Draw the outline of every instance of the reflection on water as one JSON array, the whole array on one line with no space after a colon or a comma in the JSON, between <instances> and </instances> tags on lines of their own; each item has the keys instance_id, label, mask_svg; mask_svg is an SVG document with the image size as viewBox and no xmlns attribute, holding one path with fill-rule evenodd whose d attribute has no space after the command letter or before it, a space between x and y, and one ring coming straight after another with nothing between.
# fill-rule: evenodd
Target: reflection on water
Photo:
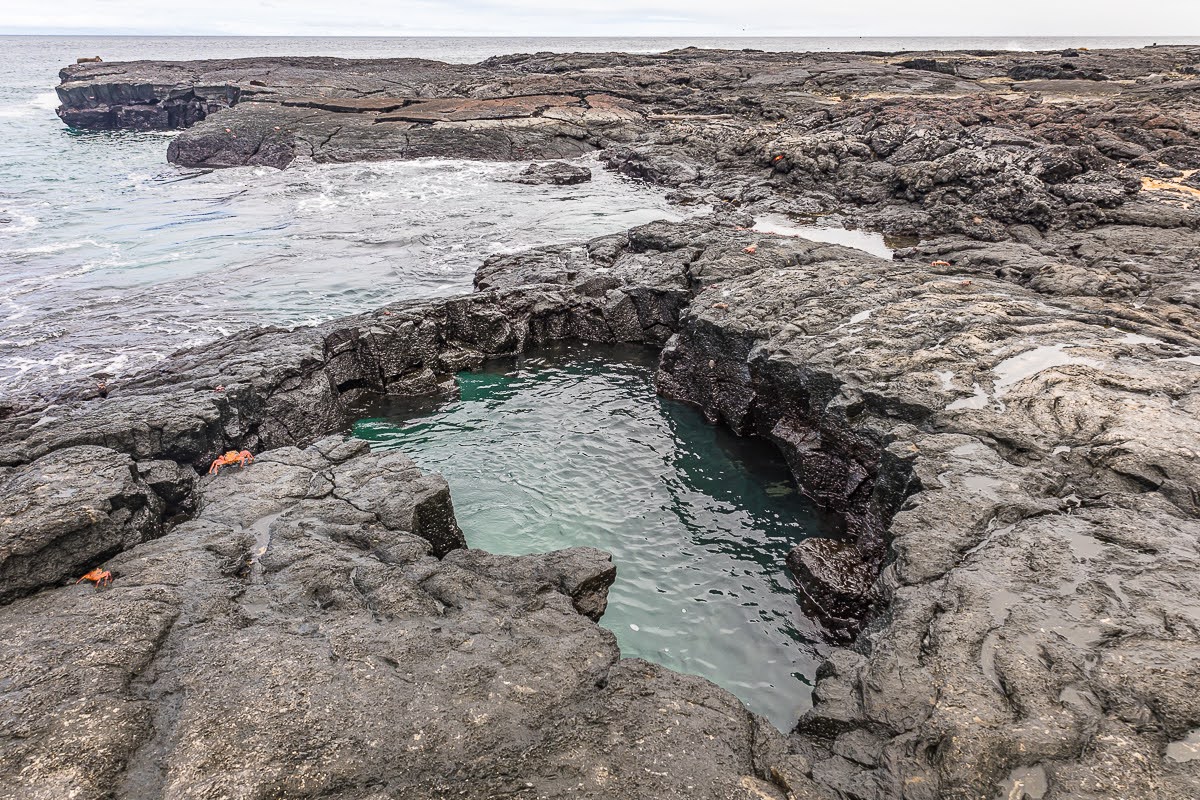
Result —
<instances>
[{"instance_id":1,"label":"reflection on water","mask_svg":"<svg viewBox=\"0 0 1200 800\"><path fill-rule=\"evenodd\" d=\"M810 240L841 245L857 249L888 260L892 259L895 249L916 245L917 240L909 237L890 237L877 232L860 229L853 229L836 226L809 224L801 224L782 214L762 214L757 217L753 229L757 231L804 238Z\"/></svg>"},{"instance_id":2,"label":"reflection on water","mask_svg":"<svg viewBox=\"0 0 1200 800\"><path fill-rule=\"evenodd\" d=\"M817 532L818 516L797 490L775 448L761 441L741 439L707 423L692 408L657 398L653 388L654 357L645 350L575 346L494 370L460 375L462 399L432 411L387 404L373 407L352 432L379 447L397 447L427 468L447 476L458 518L471 546L508 555L590 545L613 553L619 573L602 623L616 634L624 656L637 656L710 678L786 730L809 705L809 685L819 661L818 633L799 608L783 563L787 552L798 540Z\"/></svg>"}]
</instances>

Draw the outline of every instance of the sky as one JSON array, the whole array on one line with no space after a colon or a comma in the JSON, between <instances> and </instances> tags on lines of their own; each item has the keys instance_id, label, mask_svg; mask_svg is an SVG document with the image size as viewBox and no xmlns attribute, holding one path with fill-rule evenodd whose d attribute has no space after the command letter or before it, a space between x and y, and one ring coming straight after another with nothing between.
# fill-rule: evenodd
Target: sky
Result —
<instances>
[{"instance_id":1,"label":"sky","mask_svg":"<svg viewBox=\"0 0 1200 800\"><path fill-rule=\"evenodd\" d=\"M504 36L912 36L1200 36L1200 0L1144 0L1134 5L1125 0L1008 0L989 2L965 0L844 0L840 2L792 0L655 0L648 2L597 0L579 8L563 0L354 0L333 3L328 0L206 0L202 3L125 0L2 0L0 33L52 33L315 36L359 35L366 36L465 35Z\"/></svg>"}]
</instances>

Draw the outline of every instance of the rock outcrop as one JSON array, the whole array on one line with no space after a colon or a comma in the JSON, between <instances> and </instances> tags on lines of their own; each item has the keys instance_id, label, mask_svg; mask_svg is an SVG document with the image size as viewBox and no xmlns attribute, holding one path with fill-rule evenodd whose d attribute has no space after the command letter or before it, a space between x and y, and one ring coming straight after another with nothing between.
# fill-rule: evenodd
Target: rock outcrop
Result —
<instances>
[{"instance_id":1,"label":"rock outcrop","mask_svg":"<svg viewBox=\"0 0 1200 800\"><path fill-rule=\"evenodd\" d=\"M424 564L463 564L495 581L526 573L564 598L579 626L602 611L605 565L586 555L571 556L566 574L539 560L507 560L459 550L445 489L424 481L401 456L370 455L333 440L295 449L348 419L342 409L365 390L403 394L442 390L454 370L557 338L665 343L660 380L663 392L699 405L713 418L778 443L804 488L845 520L841 540L810 540L792 558L810 611L837 637L856 637L852 649L838 650L819 676L813 707L786 741L721 712L766 749L732 755L760 766L705 779L719 797L744 778L766 796L909 796L917 784L935 796L985 796L1005 781L1040 780L1060 796L1188 796L1196 780L1191 763L1165 760L1166 747L1200 725L1190 699L1197 547L1194 399L1200 374L1191 360L1200 339L1190 322L1171 322L1173 303L1151 296L1124 313L1108 297L1023 286L1021 274L994 269L1003 247L981 262L930 268L926 245L891 263L848 248L744 230L729 221L701 220L676 224L658 223L588 243L496 258L479 271L475 296L438 303L413 303L314 330L233 337L217 348L180 354L161 370L54 413L74 422L34 427L49 412L32 410L4 422L9 467L79 449L85 430L142 459L178 458L193 463L231 445L267 448L251 468L200 482L197 517L107 563L117 576L114 590L53 589L16 603L46 604L56 597L115 598L156 549L202 553L213 565L187 568L209 580L231 581L291 560L289 541L321 565L351 546L355 566L289 572L280 567L269 592L312 597L281 615L293 623L344 606L379 615L367 576L403 561L383 540L401 530ZM643 665L627 687L659 708L692 708L675 698L683 682L737 703L708 684ZM589 706L584 737L645 737L656 728L621 704L620 712ZM630 766L625 757L588 750L575 779L600 794L603 779ZM397 792L434 791L433 766L395 775ZM569 768L553 752L533 747L547 758L505 775L559 774ZM585 691L591 705L632 667L615 661L605 684ZM629 779L629 796L671 795L665 784ZM490 720L529 719L492 699L483 711ZM307 753L298 733L277 719L272 735ZM197 536L222 524L236 530L228 547ZM311 657L290 650L278 659L313 676ZM148 430L122 436L136 399ZM13 603L0 611L26 620L48 611ZM332 718L357 720L357 705L336 705ZM330 772L353 787L366 772ZM265 754L256 773L277 776L271 757ZM216 597L239 597L230 584L216 583ZM223 708L218 685L204 704ZM530 659L546 643L530 633ZM465 602L453 595L436 595L445 607ZM567 711L538 707L543 721ZM268 724L251 712L245 730ZM477 778L480 791L507 784ZM271 533L261 564L253 555Z\"/></svg>"},{"instance_id":2,"label":"rock outcrop","mask_svg":"<svg viewBox=\"0 0 1200 800\"><path fill-rule=\"evenodd\" d=\"M365 445L335 438L261 454L252 467L206 478L198 485L200 512L167 536L111 559L113 586L56 588L0 607L0 625L6 644L0 761L9 797L396 797L531 795L603 797L782 797L759 761L783 750L782 736L712 684L639 661L620 661L614 636L594 624L615 573L608 555L584 548L523 558L499 556L463 549L444 480L423 474L402 454L369 454Z\"/></svg>"},{"instance_id":3,"label":"rock outcrop","mask_svg":"<svg viewBox=\"0 0 1200 800\"><path fill-rule=\"evenodd\" d=\"M5 641L17 643L5 681L0 778L28 796L279 794L298 797L489 796L904 798L1197 796L1200 761L1187 755L1200 727L1194 664L1200 649L1200 421L1198 113L1195 98L1196 47L1100 53L778 54L681 51L656 56L531 54L466 65L297 59L67 67L60 93L64 120L83 127L192 126L171 143L173 161L214 166L393 157L558 158L598 147L610 168L671 187L677 201L715 206L716 215L489 260L469 297L403 304L310 329L250 331L171 358L158 370L41 406L14 405L0 421L0 478L7 490L5 561L19 578L0 608ZM841 521L835 538L805 541L788 558L806 609L840 645L817 675L812 710L784 737L707 682L619 658L611 637L596 627L612 565L592 550L508 559L462 549L444 486L397 455L370 454L335 437L367 394L452 394L454 372L561 338L661 346L660 389L736 430L775 442L803 488ZM818 214L913 238L888 261L848 248L750 230L760 212ZM198 480L187 475L226 448L258 452L254 466ZM99 560L118 576L111 590L59 586ZM45 498L76 486L96 513L72 516ZM61 465L85 458L101 477L85 484ZM37 547L72 554L85 541L80 561L29 559Z\"/></svg>"},{"instance_id":4,"label":"rock outcrop","mask_svg":"<svg viewBox=\"0 0 1200 800\"><path fill-rule=\"evenodd\" d=\"M789 558L810 603L821 612L861 619L862 609L876 603L881 616L824 670L798 734L829 749L814 757L814 778L849 796L909 796L914 782L943 797L989 797L998 785L1035 777L1062 797L1187 796L1198 784L1194 766L1165 761L1160 754L1200 722L1186 689L1198 622L1186 597L1196 589L1198 475L1193 458L1200 435L1194 409L1200 377L1195 317L1171 323L1177 308L1151 290L1137 309L1086 293L1030 291L967 264L932 269L915 259L891 264L864 259L794 266L779 263L722 283L693 304L663 355L661 385L668 394L700 404L712 417L776 441L802 484L819 498L846 509L852 544L807 540ZM871 758L847 757L841 749L866 743Z\"/></svg>"},{"instance_id":5,"label":"rock outcrop","mask_svg":"<svg viewBox=\"0 0 1200 800\"><path fill-rule=\"evenodd\" d=\"M681 200L755 205L766 201L799 213L859 214L862 223L899 232L959 232L978 238L1001 238L1000 226L1017 223L1089 225L1104 221L1150 178L1172 180L1194 159L1176 157L1172 148L1194 147L1197 123L1192 108L1200 48L1169 47L1134 50L1061 53L966 52L890 55L681 50L656 55L544 53L501 57L470 66L409 59L260 58L221 61L79 64L61 71L59 114L71 126L95 129L189 129L170 143L169 160L187 166L289 165L298 156L324 162L419 157L514 160L569 158L603 147L606 162L630 175L680 187ZM756 173L765 166L775 173L766 192Z\"/></svg>"},{"instance_id":6,"label":"rock outcrop","mask_svg":"<svg viewBox=\"0 0 1200 800\"><path fill-rule=\"evenodd\" d=\"M109 557L161 534L163 501L140 476L131 457L99 446L68 447L10 471L0 478L0 602L77 577Z\"/></svg>"},{"instance_id":7,"label":"rock outcrop","mask_svg":"<svg viewBox=\"0 0 1200 800\"><path fill-rule=\"evenodd\" d=\"M515 182L532 185L546 184L563 186L584 183L592 179L591 170L586 167L562 162L532 163L514 179Z\"/></svg>"}]
</instances>

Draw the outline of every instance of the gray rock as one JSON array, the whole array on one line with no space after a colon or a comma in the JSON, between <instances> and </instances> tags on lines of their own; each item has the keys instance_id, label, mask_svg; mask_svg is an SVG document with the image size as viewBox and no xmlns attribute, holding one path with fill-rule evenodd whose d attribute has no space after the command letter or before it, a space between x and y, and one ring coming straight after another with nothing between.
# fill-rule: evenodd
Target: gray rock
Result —
<instances>
[{"instance_id":1,"label":"gray rock","mask_svg":"<svg viewBox=\"0 0 1200 800\"><path fill-rule=\"evenodd\" d=\"M91 386L46 405L8 402L0 420L0 481L26 480L42 462L93 444L136 458L147 498L192 498L194 518L148 544L118 536L114 589L56 588L49 577L0 609L4 640L16 643L4 681L0 778L28 796L296 794L350 797L468 795L963 798L1027 792L1049 797L1195 797L1200 762L1168 758L1200 725L1193 684L1200 618L1195 601L1200 551L1198 382L1200 217L1195 190L1195 47L1061 53L776 54L685 49L657 55L543 53L490 59L478 65L302 59L86 65L63 70L61 117L79 127L190 127L171 144L173 161L218 166L425 156L504 159L567 158L598 147L608 167L671 187L678 202L716 207L716 216L490 259L471 297L400 305L308 330L250 332L172 358L99 398ZM342 428L364 394L450 394L453 372L558 339L663 344L659 389L738 431L775 442L806 493L825 507L837 538L803 544L789 559L810 611L843 641L818 672L812 708L785 740L709 683L618 657L611 638L596 627L612 565L594 550L510 559L463 549L443 488L402 459L319 438ZM843 247L737 229L760 210L831 213L859 227L921 237L886 261ZM187 487L186 472L234 446L258 452L256 464Z\"/></svg>"},{"instance_id":2,"label":"gray rock","mask_svg":"<svg viewBox=\"0 0 1200 800\"><path fill-rule=\"evenodd\" d=\"M113 555L162 534L162 501L140 476L128 455L100 447L67 447L0 476L0 604L45 587L76 579L93 568L100 568Z\"/></svg>"},{"instance_id":3,"label":"gray rock","mask_svg":"<svg viewBox=\"0 0 1200 800\"><path fill-rule=\"evenodd\" d=\"M545 164L534 163L525 168L513 181L519 183L533 185L545 184L556 185L574 185L590 181L592 177L591 170L582 166L569 164L564 162L552 162Z\"/></svg>"},{"instance_id":4,"label":"gray rock","mask_svg":"<svg viewBox=\"0 0 1200 800\"><path fill-rule=\"evenodd\" d=\"M5 734L0 760L8 791L18 797L199 797L283 794L316 797L425 797L448 793L483 798L521 791L546 796L784 798L759 756L784 749L780 735L711 683L637 660L620 660L614 637L594 624L615 573L608 555L586 548L521 558L458 549L438 561L435 544L458 534L451 517L433 526L418 509L445 504L445 481L419 473L401 454L375 453L339 437L262 455L248 468L202 479L197 518L111 561L118 580L103 593L77 586L51 589L0 608L0 630L8 646L0 712ZM411 499L419 513L395 514L397 494Z\"/></svg>"}]
</instances>

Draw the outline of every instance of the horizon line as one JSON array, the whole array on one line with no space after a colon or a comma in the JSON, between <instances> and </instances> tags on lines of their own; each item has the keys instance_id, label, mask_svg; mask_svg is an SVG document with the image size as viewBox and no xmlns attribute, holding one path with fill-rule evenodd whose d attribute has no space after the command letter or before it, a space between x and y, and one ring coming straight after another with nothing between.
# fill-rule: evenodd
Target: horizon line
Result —
<instances>
[{"instance_id":1,"label":"horizon line","mask_svg":"<svg viewBox=\"0 0 1200 800\"><path fill-rule=\"evenodd\" d=\"M0 28L0 36L136 38L154 37L169 38L286 38L331 39L451 38L506 39L940 39L996 39L1011 38L1034 39L1153 39L1157 34L1030 34L1008 33L984 34L837 34L830 33L782 34L674 34L654 35L632 34L492 34L466 33L457 34L435 33L395 34L302 34L156 33L54 32L5 31ZM1192 35L1163 35L1157 37L1167 41L1189 39L1200 45L1200 34Z\"/></svg>"}]
</instances>

